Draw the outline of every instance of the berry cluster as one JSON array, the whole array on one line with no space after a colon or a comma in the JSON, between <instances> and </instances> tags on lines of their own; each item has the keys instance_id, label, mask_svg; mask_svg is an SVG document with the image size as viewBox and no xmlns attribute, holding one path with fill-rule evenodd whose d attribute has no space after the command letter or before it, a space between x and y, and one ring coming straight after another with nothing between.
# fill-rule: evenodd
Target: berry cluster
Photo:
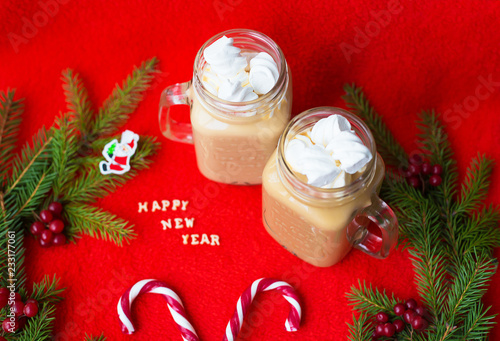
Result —
<instances>
[{"instance_id":1,"label":"berry cluster","mask_svg":"<svg viewBox=\"0 0 500 341\"><path fill-rule=\"evenodd\" d=\"M66 238L63 232L65 226L63 221L61 219L61 215L63 208L62 204L57 202L52 202L46 210L42 210L39 214L39 221L36 221L31 225L30 230L32 234L39 237L39 242L42 247L48 247L52 245L58 246L66 244Z\"/></svg>"},{"instance_id":2,"label":"berry cluster","mask_svg":"<svg viewBox=\"0 0 500 341\"><path fill-rule=\"evenodd\" d=\"M407 300L405 304L399 303L394 306L394 312L396 316L402 317L402 319L396 319L391 323L389 320L389 315L384 312L379 312L376 316L377 325L372 336L375 341L381 337L391 337L398 333L403 331L405 327L405 322L410 325L414 329L420 331L424 330L428 327L428 323L426 319L427 313L426 309L422 306L418 305L416 301L412 299Z\"/></svg>"},{"instance_id":3,"label":"berry cluster","mask_svg":"<svg viewBox=\"0 0 500 341\"><path fill-rule=\"evenodd\" d=\"M442 182L441 174L443 169L441 165L432 165L428 162L424 162L421 156L417 154L415 154L410 157L409 162L409 166L401 171L403 175L411 186L415 188L420 188L428 177L428 183L432 186L439 186Z\"/></svg>"},{"instance_id":4,"label":"berry cluster","mask_svg":"<svg viewBox=\"0 0 500 341\"><path fill-rule=\"evenodd\" d=\"M14 332L23 329L26 323L28 318L35 317L38 313L38 302L34 299L29 299L23 302L19 293L15 293L11 294L10 290L6 288L0 288L0 309L9 304L9 310L7 314L7 318L2 322L2 329L6 332ZM13 295L15 297L9 297Z\"/></svg>"}]
</instances>

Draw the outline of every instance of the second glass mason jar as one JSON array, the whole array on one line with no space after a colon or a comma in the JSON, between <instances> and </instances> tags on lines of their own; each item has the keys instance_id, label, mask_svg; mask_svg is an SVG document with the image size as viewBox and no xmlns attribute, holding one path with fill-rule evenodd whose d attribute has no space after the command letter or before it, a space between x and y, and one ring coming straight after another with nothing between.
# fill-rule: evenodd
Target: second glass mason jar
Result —
<instances>
[{"instance_id":1,"label":"second glass mason jar","mask_svg":"<svg viewBox=\"0 0 500 341\"><path fill-rule=\"evenodd\" d=\"M198 52L195 60L192 80L185 83L179 83L166 88L161 95L159 117L160 129L167 138L179 142L194 143L198 167L202 174L211 180L223 183L245 185L260 184L262 180L262 171L269 157L276 147L279 138L290 118L292 99L292 85L291 74L282 51L275 42L262 33L245 29L236 29L217 34L206 42ZM270 91L254 100L245 102L231 102L219 98L207 90L202 82L203 72L206 63L202 51L223 36L234 39L234 46L240 48L242 52L267 52L277 64L279 75L276 83ZM184 103L190 106L190 123L177 122L170 114L170 106Z\"/></svg>"},{"instance_id":2,"label":"second glass mason jar","mask_svg":"<svg viewBox=\"0 0 500 341\"><path fill-rule=\"evenodd\" d=\"M384 162L377 153L373 137L367 126L356 116L342 109L329 107L322 107L309 110L295 117L286 128L281 137L277 149L270 158L263 172L263 220L265 228L276 241L296 256L313 265L321 267L328 267L340 261L353 246L377 258L385 258L396 244L398 236L398 225L396 217L390 207L378 197L385 170ZM297 135L311 128L316 122L336 113L347 118L356 134L370 151L373 157L357 179L343 187L331 189L320 188L308 184L295 174L285 157L285 149L289 141ZM374 233L371 224L380 229L380 234Z\"/></svg>"}]
</instances>

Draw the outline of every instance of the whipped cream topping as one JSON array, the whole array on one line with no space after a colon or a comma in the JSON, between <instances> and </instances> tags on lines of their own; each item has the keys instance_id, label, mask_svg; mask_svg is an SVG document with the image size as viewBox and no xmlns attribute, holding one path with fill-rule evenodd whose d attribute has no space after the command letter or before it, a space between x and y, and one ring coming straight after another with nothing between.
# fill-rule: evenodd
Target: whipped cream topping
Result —
<instances>
[{"instance_id":1,"label":"whipped cream topping","mask_svg":"<svg viewBox=\"0 0 500 341\"><path fill-rule=\"evenodd\" d=\"M285 151L285 156L293 171L306 175L308 184L323 188L337 188L345 186L351 182L352 175L362 170L372 158L371 152L351 128L350 122L343 116L335 114L322 119L315 124L312 129L303 134L298 135L288 142Z\"/></svg>"},{"instance_id":2,"label":"whipped cream topping","mask_svg":"<svg viewBox=\"0 0 500 341\"><path fill-rule=\"evenodd\" d=\"M279 71L277 65L269 54L264 52L261 52L252 59L250 61L250 69L249 80L254 90L258 94L266 94L273 88L277 81L279 76Z\"/></svg>"},{"instance_id":3,"label":"whipped cream topping","mask_svg":"<svg viewBox=\"0 0 500 341\"><path fill-rule=\"evenodd\" d=\"M208 65L204 68L201 82L207 90L214 95L224 100L235 102L244 102L257 99L259 95L267 94L275 85L279 75L278 67L274 60L269 54L264 52L258 53L248 53L242 54L240 49L233 45L234 39L223 36L204 50L204 57Z\"/></svg>"}]
</instances>

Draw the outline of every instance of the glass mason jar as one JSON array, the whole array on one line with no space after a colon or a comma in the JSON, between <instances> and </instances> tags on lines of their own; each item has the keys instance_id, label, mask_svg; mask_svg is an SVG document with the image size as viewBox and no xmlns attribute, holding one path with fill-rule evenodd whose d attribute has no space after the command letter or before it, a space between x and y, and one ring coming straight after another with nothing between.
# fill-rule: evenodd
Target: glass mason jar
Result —
<instances>
[{"instance_id":1,"label":"glass mason jar","mask_svg":"<svg viewBox=\"0 0 500 341\"><path fill-rule=\"evenodd\" d=\"M202 174L211 180L223 183L245 185L260 184L262 180L262 171L269 157L276 147L279 138L290 118L292 99L292 85L291 74L282 51L274 41L262 33L245 29L236 29L220 33L211 38L200 48L195 59L192 80L167 87L162 93L160 101L159 119L160 129L166 138L179 142L194 143L198 167ZM201 80L206 62L203 55L205 48L224 36L234 39L234 46L240 48L242 53L249 52L267 52L272 56L278 67L279 75L277 82L269 92L252 101L242 102L232 102L220 99L205 88ZM170 114L170 106L181 104L190 105L190 123L177 122Z\"/></svg>"},{"instance_id":2,"label":"glass mason jar","mask_svg":"<svg viewBox=\"0 0 500 341\"><path fill-rule=\"evenodd\" d=\"M378 197L385 170L384 162L377 153L374 139L368 127L356 116L342 109L329 107L321 107L308 110L297 116L288 124L279 141L278 146L266 165L263 174L263 223L269 234L279 243L293 254L310 264L321 267L327 267L337 263L348 253L353 246L377 258L385 258L397 243L398 233L398 224L395 215L389 206ZM350 121L353 130L371 152L373 157L359 177L346 186L332 189L324 189L307 184L293 172L285 157L285 149L289 141L295 136L306 130L311 129L317 121L334 114L342 115ZM379 234L376 228L381 229Z\"/></svg>"}]
</instances>

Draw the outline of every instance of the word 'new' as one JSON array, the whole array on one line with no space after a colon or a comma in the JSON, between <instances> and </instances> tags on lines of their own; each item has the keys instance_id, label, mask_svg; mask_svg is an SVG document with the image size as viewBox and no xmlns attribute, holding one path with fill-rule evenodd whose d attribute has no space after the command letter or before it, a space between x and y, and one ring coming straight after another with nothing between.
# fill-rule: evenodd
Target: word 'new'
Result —
<instances>
[{"instance_id":1,"label":"word 'new'","mask_svg":"<svg viewBox=\"0 0 500 341\"><path fill-rule=\"evenodd\" d=\"M151 212L160 211L167 211L169 207L173 211L181 210L186 211L189 201L175 199L171 201L169 200L153 201L151 207ZM149 204L146 200L146 202L138 202L138 212L140 213L145 212L149 212Z\"/></svg>"}]
</instances>

